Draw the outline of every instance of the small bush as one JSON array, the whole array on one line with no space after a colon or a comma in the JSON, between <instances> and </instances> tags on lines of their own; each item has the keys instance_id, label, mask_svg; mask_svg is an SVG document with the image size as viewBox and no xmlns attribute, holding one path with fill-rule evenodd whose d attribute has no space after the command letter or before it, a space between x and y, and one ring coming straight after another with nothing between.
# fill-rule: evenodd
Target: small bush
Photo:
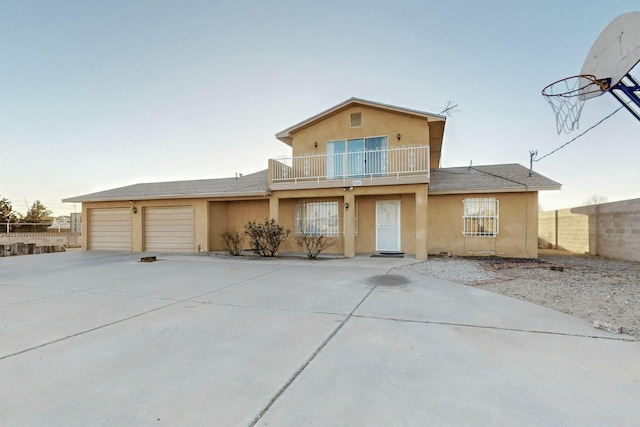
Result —
<instances>
[{"instance_id":1,"label":"small bush","mask_svg":"<svg viewBox=\"0 0 640 427\"><path fill-rule=\"evenodd\" d=\"M309 234L303 233L303 234L296 236L296 242L298 245L303 247L309 259L315 260L320 253L327 248L335 244L335 239L330 237L314 234Z\"/></svg>"},{"instance_id":2,"label":"small bush","mask_svg":"<svg viewBox=\"0 0 640 427\"><path fill-rule=\"evenodd\" d=\"M243 233L238 232L234 227L227 229L221 234L222 248L232 256L239 256L243 250L245 238Z\"/></svg>"},{"instance_id":3,"label":"small bush","mask_svg":"<svg viewBox=\"0 0 640 427\"><path fill-rule=\"evenodd\" d=\"M273 219L265 219L264 223L249 222L245 227L245 234L249 236L251 249L252 249L254 253L263 257L274 257L279 247L286 239L290 233L290 229L285 229L281 226Z\"/></svg>"}]
</instances>

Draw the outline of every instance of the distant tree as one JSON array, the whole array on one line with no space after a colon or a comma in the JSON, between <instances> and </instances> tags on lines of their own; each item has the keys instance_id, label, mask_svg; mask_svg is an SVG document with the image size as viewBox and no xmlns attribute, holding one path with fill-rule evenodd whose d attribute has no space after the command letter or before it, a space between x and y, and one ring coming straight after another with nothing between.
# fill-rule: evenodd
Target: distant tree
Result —
<instances>
[{"instance_id":1,"label":"distant tree","mask_svg":"<svg viewBox=\"0 0 640 427\"><path fill-rule=\"evenodd\" d=\"M2 198L0 201L0 223L14 223L20 220L20 215L13 211L11 202L7 198Z\"/></svg>"},{"instance_id":2,"label":"distant tree","mask_svg":"<svg viewBox=\"0 0 640 427\"><path fill-rule=\"evenodd\" d=\"M584 205L595 205L604 203L608 202L608 200L606 196L596 195L591 196L584 201Z\"/></svg>"},{"instance_id":3,"label":"distant tree","mask_svg":"<svg viewBox=\"0 0 640 427\"><path fill-rule=\"evenodd\" d=\"M24 222L29 222L33 223L42 222L50 219L50 214L51 216L52 211L48 209L38 200L36 200L31 207L27 212L24 218Z\"/></svg>"}]
</instances>

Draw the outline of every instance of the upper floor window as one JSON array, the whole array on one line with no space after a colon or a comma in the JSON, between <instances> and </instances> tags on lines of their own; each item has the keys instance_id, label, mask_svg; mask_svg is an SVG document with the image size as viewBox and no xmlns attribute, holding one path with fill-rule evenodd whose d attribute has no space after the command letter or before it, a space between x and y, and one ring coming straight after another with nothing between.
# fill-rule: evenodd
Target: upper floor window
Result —
<instances>
[{"instance_id":1,"label":"upper floor window","mask_svg":"<svg viewBox=\"0 0 640 427\"><path fill-rule=\"evenodd\" d=\"M360 112L356 113L351 113L350 118L350 127L354 128L357 127L361 127L362 125L362 116Z\"/></svg>"},{"instance_id":2,"label":"upper floor window","mask_svg":"<svg viewBox=\"0 0 640 427\"><path fill-rule=\"evenodd\" d=\"M386 176L388 169L388 136L380 136L378 137L372 137L344 140L328 141L326 158L327 176L330 179L349 177Z\"/></svg>"},{"instance_id":3,"label":"upper floor window","mask_svg":"<svg viewBox=\"0 0 640 427\"><path fill-rule=\"evenodd\" d=\"M464 207L463 222L463 235L466 237L496 237L499 231L499 203L497 199L493 198L467 198L463 200Z\"/></svg>"}]
</instances>

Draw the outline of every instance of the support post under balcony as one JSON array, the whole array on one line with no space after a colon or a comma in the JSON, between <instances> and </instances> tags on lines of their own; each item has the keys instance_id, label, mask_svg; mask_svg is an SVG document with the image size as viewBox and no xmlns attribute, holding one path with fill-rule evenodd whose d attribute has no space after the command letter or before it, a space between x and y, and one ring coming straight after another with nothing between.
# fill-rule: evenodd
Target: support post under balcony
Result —
<instances>
[{"instance_id":1,"label":"support post under balcony","mask_svg":"<svg viewBox=\"0 0 640 427\"><path fill-rule=\"evenodd\" d=\"M344 197L344 201L343 205L344 209L344 256L348 258L355 257L355 233L356 219L355 196L351 191L346 191Z\"/></svg>"},{"instance_id":2,"label":"support post under balcony","mask_svg":"<svg viewBox=\"0 0 640 427\"><path fill-rule=\"evenodd\" d=\"M274 219L277 223L278 222L279 216L279 199L275 196L272 195L269 200L269 215L270 219Z\"/></svg>"}]
</instances>

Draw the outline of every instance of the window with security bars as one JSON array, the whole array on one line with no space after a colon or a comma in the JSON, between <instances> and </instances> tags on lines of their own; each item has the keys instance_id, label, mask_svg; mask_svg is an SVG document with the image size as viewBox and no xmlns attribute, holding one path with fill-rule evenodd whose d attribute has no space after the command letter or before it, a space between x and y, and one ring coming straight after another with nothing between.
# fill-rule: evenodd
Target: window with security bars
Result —
<instances>
[{"instance_id":1,"label":"window with security bars","mask_svg":"<svg viewBox=\"0 0 640 427\"><path fill-rule=\"evenodd\" d=\"M338 208L338 201L319 201L317 202L308 202L298 204L296 208L296 235L306 234L311 235L336 236L340 235Z\"/></svg>"},{"instance_id":2,"label":"window with security bars","mask_svg":"<svg viewBox=\"0 0 640 427\"><path fill-rule=\"evenodd\" d=\"M499 231L499 202L494 198L468 198L463 200L464 207L463 224L463 235L466 237L496 237Z\"/></svg>"}]
</instances>

